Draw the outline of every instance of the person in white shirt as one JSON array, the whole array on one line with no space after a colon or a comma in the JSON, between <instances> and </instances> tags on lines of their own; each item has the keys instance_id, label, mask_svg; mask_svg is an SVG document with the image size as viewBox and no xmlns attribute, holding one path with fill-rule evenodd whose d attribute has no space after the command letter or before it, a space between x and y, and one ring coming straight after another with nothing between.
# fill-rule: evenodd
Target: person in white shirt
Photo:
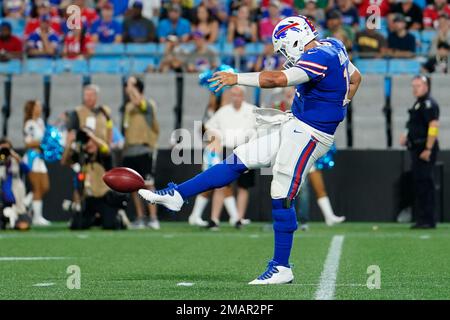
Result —
<instances>
[{"instance_id":1,"label":"person in white shirt","mask_svg":"<svg viewBox=\"0 0 450 320\"><path fill-rule=\"evenodd\" d=\"M213 138L211 144L207 147L211 150L219 154L224 153L223 158L236 147L249 141L256 132L256 120L254 112L256 106L245 101L245 88L241 86L236 86L230 89L230 103L221 107L209 120L205 125L207 131L207 135ZM234 225L238 227L250 221L244 219L248 203L249 194L248 189L254 185L254 171L250 170L239 178L237 182L238 189L237 194L237 201L235 200L233 189L231 185L219 189L219 192L223 192L225 208L230 216L230 224ZM218 215L212 215L209 228L218 228L221 209L216 211L214 207L212 211Z\"/></svg>"},{"instance_id":2,"label":"person in white shirt","mask_svg":"<svg viewBox=\"0 0 450 320\"><path fill-rule=\"evenodd\" d=\"M49 189L49 178L46 165L40 150L40 145L45 133L45 124L41 117L42 111L42 107L40 102L36 100L29 100L24 107L24 139L27 150L24 159L24 161L30 169L28 176L31 183L33 198L32 206L33 210L33 225L42 226L47 226L51 223L43 217L42 208L43 210L43 198Z\"/></svg>"}]
</instances>

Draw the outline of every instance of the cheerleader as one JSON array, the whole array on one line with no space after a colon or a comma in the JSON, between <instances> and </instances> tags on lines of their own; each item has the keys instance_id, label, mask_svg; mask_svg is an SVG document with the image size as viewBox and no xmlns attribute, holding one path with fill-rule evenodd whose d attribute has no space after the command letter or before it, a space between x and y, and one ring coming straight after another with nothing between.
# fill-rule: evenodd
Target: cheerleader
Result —
<instances>
[{"instance_id":1,"label":"cheerleader","mask_svg":"<svg viewBox=\"0 0 450 320\"><path fill-rule=\"evenodd\" d=\"M26 103L24 109L24 139L27 150L25 154L24 161L28 166L30 170L28 175L32 188L33 199L32 203L33 219L32 221L34 226L47 226L51 223L43 217L43 203L42 199L49 189L49 180L47 168L40 149L40 145L45 132L45 123L41 117L42 111L42 107L40 102L36 100L31 100Z\"/></svg>"}]
</instances>

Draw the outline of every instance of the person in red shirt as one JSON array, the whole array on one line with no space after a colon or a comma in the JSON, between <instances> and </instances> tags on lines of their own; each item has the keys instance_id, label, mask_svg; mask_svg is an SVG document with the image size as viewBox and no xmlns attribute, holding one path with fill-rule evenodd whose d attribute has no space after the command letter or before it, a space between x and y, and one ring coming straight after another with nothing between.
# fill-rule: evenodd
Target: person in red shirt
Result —
<instances>
[{"instance_id":1,"label":"person in red shirt","mask_svg":"<svg viewBox=\"0 0 450 320\"><path fill-rule=\"evenodd\" d=\"M96 21L99 17L95 9L91 8L86 5L86 0L73 0L73 4L79 6L81 9L81 15L83 23L87 25L87 27L90 27L94 21Z\"/></svg>"},{"instance_id":2,"label":"person in red shirt","mask_svg":"<svg viewBox=\"0 0 450 320\"><path fill-rule=\"evenodd\" d=\"M21 40L17 37L12 34L12 25L8 22L5 21L0 24L0 62L6 62L12 59L21 59L23 51L23 45Z\"/></svg>"},{"instance_id":3,"label":"person in red shirt","mask_svg":"<svg viewBox=\"0 0 450 320\"><path fill-rule=\"evenodd\" d=\"M381 17L385 17L390 11L390 4L391 0L356 0L352 2L354 2L355 6L357 6L359 12L359 16L364 17L370 16L376 14L377 12L372 10L379 6L379 8Z\"/></svg>"},{"instance_id":4,"label":"person in red shirt","mask_svg":"<svg viewBox=\"0 0 450 320\"><path fill-rule=\"evenodd\" d=\"M27 22L24 31L25 37L27 37L38 29L40 24L40 17L47 15L51 17L50 23L50 27L59 35L61 35L61 20L59 16L52 14L51 5L48 0L39 0L35 2L36 9L35 17L30 18Z\"/></svg>"},{"instance_id":5,"label":"person in red shirt","mask_svg":"<svg viewBox=\"0 0 450 320\"><path fill-rule=\"evenodd\" d=\"M90 35L86 32L86 28L83 27L82 29L76 29L68 31L65 36L64 39L63 53L62 54L64 58L69 59L78 59L89 58L94 52L95 47L95 43Z\"/></svg>"},{"instance_id":6,"label":"person in red shirt","mask_svg":"<svg viewBox=\"0 0 450 320\"><path fill-rule=\"evenodd\" d=\"M447 5L447 0L434 0L434 4L431 4L426 7L423 13L423 24L425 28L432 28L437 29L438 27L438 19L441 14L446 14L450 16L450 6L448 3Z\"/></svg>"}]
</instances>

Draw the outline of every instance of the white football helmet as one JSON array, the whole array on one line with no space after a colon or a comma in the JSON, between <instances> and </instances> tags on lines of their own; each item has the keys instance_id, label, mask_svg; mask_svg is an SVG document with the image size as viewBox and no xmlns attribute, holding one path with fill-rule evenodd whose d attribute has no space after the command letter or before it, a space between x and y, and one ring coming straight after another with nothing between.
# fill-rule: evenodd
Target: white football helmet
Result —
<instances>
[{"instance_id":1,"label":"white football helmet","mask_svg":"<svg viewBox=\"0 0 450 320\"><path fill-rule=\"evenodd\" d=\"M296 62L304 51L304 47L318 36L318 32L314 26L306 17L300 15L298 16L292 16L284 19L279 22L274 29L272 36L272 40L274 47L274 51L282 54L287 60L283 67L287 68L292 67Z\"/></svg>"}]
</instances>

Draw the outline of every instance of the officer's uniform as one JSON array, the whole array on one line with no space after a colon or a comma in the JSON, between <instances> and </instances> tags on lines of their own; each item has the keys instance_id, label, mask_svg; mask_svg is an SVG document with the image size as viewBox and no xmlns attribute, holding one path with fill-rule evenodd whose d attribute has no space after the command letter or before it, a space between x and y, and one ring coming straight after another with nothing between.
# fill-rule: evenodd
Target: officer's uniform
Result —
<instances>
[{"instance_id":1,"label":"officer's uniform","mask_svg":"<svg viewBox=\"0 0 450 320\"><path fill-rule=\"evenodd\" d=\"M429 162L420 159L420 154L425 150L428 133L429 125L431 121L439 119L439 107L435 100L428 95L418 99L409 111L410 116L407 124L408 134L408 148L410 152L412 163L412 169L415 198L417 201L419 211L416 218L417 225L427 225L434 227L436 222L434 213L435 205L435 186L433 174L433 168L435 164L438 150L439 148L437 139L431 151L431 156Z\"/></svg>"}]
</instances>

